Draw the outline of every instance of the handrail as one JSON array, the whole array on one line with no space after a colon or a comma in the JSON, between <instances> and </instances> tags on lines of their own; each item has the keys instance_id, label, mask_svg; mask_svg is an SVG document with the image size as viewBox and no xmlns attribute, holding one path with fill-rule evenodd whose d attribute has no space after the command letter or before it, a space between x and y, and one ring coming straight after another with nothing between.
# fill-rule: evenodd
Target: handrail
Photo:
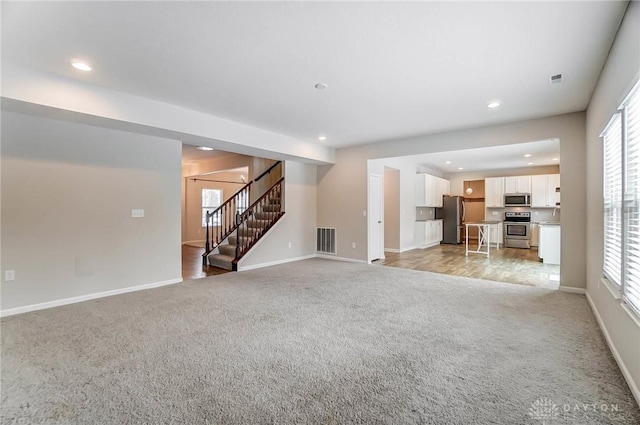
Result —
<instances>
[{"instance_id":1,"label":"handrail","mask_svg":"<svg viewBox=\"0 0 640 425\"><path fill-rule=\"evenodd\" d=\"M205 251L202 255L203 259L203 265L206 265L207 256L231 234L237 227L239 214L238 209L246 210L248 202L250 198L250 192L253 181L244 185L244 186L212 212L206 212L206 219ZM214 226L214 217L219 217L219 226Z\"/></svg>"},{"instance_id":2,"label":"handrail","mask_svg":"<svg viewBox=\"0 0 640 425\"><path fill-rule=\"evenodd\" d=\"M278 181L257 200L253 203L240 215L237 228L236 249L235 258L233 261L233 268L237 271L237 263L240 258L254 246L257 242L285 213L282 209L283 193L283 185L284 177L281 177ZM267 220L260 220L266 222L254 227L248 227L248 217L255 216L258 211L273 215ZM271 211L265 207L271 207L277 211ZM245 237L245 242L241 243L241 236Z\"/></svg>"},{"instance_id":3,"label":"handrail","mask_svg":"<svg viewBox=\"0 0 640 425\"><path fill-rule=\"evenodd\" d=\"M278 161L275 163L266 170L256 178L252 181L256 182L263 178L264 176L268 174L277 166L282 163L282 161Z\"/></svg>"},{"instance_id":4,"label":"handrail","mask_svg":"<svg viewBox=\"0 0 640 425\"><path fill-rule=\"evenodd\" d=\"M250 199L251 189L253 184L268 174L272 172L274 168L282 163L282 161L278 161L254 179L245 185L222 204L213 211L206 213L206 222L205 251L202 255L203 259L203 265L207 265L207 256L235 231L239 229L255 211L257 206L264 206L266 197L274 194L277 186L278 195L282 194L282 181L285 179L282 177L254 202L251 205L247 206ZM236 261L238 258L238 243L236 243ZM214 227L214 217L218 217L218 223ZM252 245L251 245L242 251L242 256ZM282 213L276 216L278 220Z\"/></svg>"}]
</instances>

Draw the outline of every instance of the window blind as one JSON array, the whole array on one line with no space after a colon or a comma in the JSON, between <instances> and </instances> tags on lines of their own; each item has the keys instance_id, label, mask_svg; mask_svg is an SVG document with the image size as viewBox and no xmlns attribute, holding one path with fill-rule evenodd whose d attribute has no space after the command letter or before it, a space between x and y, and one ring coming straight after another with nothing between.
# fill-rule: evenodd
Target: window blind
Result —
<instances>
[{"instance_id":1,"label":"window blind","mask_svg":"<svg viewBox=\"0 0 640 425\"><path fill-rule=\"evenodd\" d=\"M622 125L621 114L618 113L612 117L602 134L603 140L603 155L604 159L603 174L604 220L604 275L610 282L619 287L622 283L622 217L622 164Z\"/></svg>"},{"instance_id":2,"label":"window blind","mask_svg":"<svg viewBox=\"0 0 640 425\"><path fill-rule=\"evenodd\" d=\"M640 85L636 84L634 89L623 104L624 118L624 151L625 163L624 222L624 247L623 251L624 259L623 300L636 312L640 314Z\"/></svg>"}]
</instances>

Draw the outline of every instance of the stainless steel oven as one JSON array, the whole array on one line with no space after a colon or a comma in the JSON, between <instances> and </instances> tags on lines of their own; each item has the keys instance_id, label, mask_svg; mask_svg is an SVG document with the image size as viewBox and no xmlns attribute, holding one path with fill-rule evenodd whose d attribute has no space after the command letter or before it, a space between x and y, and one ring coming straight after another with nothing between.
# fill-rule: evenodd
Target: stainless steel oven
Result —
<instances>
[{"instance_id":1,"label":"stainless steel oven","mask_svg":"<svg viewBox=\"0 0 640 425\"><path fill-rule=\"evenodd\" d=\"M530 249L530 230L531 212L505 212L505 218L503 223L504 229L504 246L507 247Z\"/></svg>"}]
</instances>

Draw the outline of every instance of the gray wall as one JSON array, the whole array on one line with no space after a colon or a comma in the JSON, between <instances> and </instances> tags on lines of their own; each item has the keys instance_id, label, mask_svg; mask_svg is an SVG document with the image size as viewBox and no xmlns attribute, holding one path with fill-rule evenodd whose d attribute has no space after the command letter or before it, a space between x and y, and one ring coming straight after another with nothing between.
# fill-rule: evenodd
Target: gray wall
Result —
<instances>
[{"instance_id":1,"label":"gray wall","mask_svg":"<svg viewBox=\"0 0 640 425\"><path fill-rule=\"evenodd\" d=\"M384 248L391 250L400 250L400 170L389 168L384 168L384 175Z\"/></svg>"},{"instance_id":2,"label":"gray wall","mask_svg":"<svg viewBox=\"0 0 640 425\"><path fill-rule=\"evenodd\" d=\"M181 142L2 111L2 270L16 270L16 281L2 283L2 310L140 285L181 279L180 240L180 194ZM145 209L145 218L131 218L132 208Z\"/></svg>"},{"instance_id":3,"label":"gray wall","mask_svg":"<svg viewBox=\"0 0 640 425\"><path fill-rule=\"evenodd\" d=\"M587 133L587 204L587 294L591 299L622 364L620 369L627 369L627 378L632 380L631 386L635 387L636 397L640 404L640 324L640 320L634 321L601 281L603 265L603 248L602 143L599 134L640 75L640 2L631 2L610 54L588 108L586 121Z\"/></svg>"},{"instance_id":4,"label":"gray wall","mask_svg":"<svg viewBox=\"0 0 640 425\"><path fill-rule=\"evenodd\" d=\"M430 135L409 139L371 144L336 150L336 163L331 166L320 166L318 172L318 226L337 228L338 256L364 261L367 261L367 218L363 213L367 208L367 179L368 167L367 160L492 146L559 138L561 151L561 186L563 191L562 206L562 258L561 273L563 286L582 288L586 287L586 237L585 128L585 113L573 113L545 118ZM352 242L356 242L356 248L351 247Z\"/></svg>"}]
</instances>

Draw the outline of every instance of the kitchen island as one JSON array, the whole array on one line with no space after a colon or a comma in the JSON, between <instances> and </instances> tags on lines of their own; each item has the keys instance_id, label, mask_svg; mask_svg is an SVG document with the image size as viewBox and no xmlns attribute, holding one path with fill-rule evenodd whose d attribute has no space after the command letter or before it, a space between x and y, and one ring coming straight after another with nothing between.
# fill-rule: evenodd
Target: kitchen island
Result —
<instances>
[{"instance_id":1,"label":"kitchen island","mask_svg":"<svg viewBox=\"0 0 640 425\"><path fill-rule=\"evenodd\" d=\"M491 237L491 231L492 227L495 229L502 225L502 221L479 221L477 222L466 222L465 225L466 230L465 235L465 245L466 243L465 256L471 253L485 254L488 258L490 257ZM476 227L478 230L478 244L476 250L469 250L469 227ZM496 249L499 249L500 240L495 240ZM496 230L494 234L499 234Z\"/></svg>"}]
</instances>

